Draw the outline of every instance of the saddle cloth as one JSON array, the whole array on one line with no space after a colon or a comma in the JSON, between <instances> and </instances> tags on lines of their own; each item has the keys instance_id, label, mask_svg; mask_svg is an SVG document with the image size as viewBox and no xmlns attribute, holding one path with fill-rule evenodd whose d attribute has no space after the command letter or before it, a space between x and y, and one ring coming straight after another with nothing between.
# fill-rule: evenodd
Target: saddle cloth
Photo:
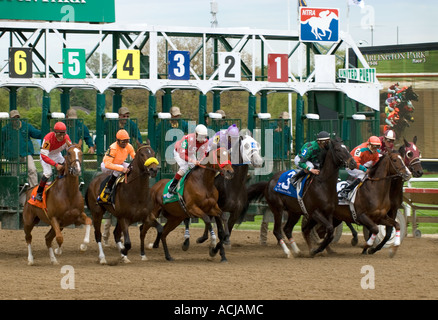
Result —
<instances>
[{"instance_id":1,"label":"saddle cloth","mask_svg":"<svg viewBox=\"0 0 438 320\"><path fill-rule=\"evenodd\" d=\"M175 202L179 200L179 198L178 193L183 199L184 185L185 181L187 177L191 170L189 170L180 180L177 185L176 189L176 193L171 195L168 192L169 187L173 179L170 180L165 186L163 192L163 204L165 204Z\"/></svg>"},{"instance_id":2,"label":"saddle cloth","mask_svg":"<svg viewBox=\"0 0 438 320\"><path fill-rule=\"evenodd\" d=\"M46 209L47 208L47 204L46 203L47 197L46 192L54 185L57 180L54 181L54 182L46 184L46 185L43 191L43 200L42 202L35 200L36 195L37 193L38 185L34 187L31 193L31 195L28 201L29 204L40 208L42 209Z\"/></svg>"},{"instance_id":3,"label":"saddle cloth","mask_svg":"<svg viewBox=\"0 0 438 320\"><path fill-rule=\"evenodd\" d=\"M296 170L291 170L283 173L278 180L276 186L274 187L274 191L296 198L297 198L297 191L295 187L290 183L290 178L296 174ZM303 186L307 179L309 175L306 175L302 180L297 183L299 183ZM300 189L300 197L302 197L304 188L302 187Z\"/></svg>"}]
</instances>

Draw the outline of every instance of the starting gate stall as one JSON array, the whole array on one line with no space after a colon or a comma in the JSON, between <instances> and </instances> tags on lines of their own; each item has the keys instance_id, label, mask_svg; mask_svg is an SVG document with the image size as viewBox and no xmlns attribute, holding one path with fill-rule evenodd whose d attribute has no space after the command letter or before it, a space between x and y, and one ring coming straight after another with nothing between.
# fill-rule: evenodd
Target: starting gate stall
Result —
<instances>
[{"instance_id":1,"label":"starting gate stall","mask_svg":"<svg viewBox=\"0 0 438 320\"><path fill-rule=\"evenodd\" d=\"M226 129L235 123L239 130L243 127L241 127L241 119L235 118L222 118L222 115L221 115L217 113L209 113L208 128L214 130L212 131L217 132L223 129Z\"/></svg>"},{"instance_id":2,"label":"starting gate stall","mask_svg":"<svg viewBox=\"0 0 438 320\"><path fill-rule=\"evenodd\" d=\"M258 175L257 180L269 180L274 173L285 170L288 170L292 168L292 155L291 144L292 140L291 129L291 119L271 119L269 113L259 113L256 122L256 128L255 139L261 143L261 153L265 160L264 166L266 169L263 175Z\"/></svg>"},{"instance_id":3,"label":"starting gate stall","mask_svg":"<svg viewBox=\"0 0 438 320\"><path fill-rule=\"evenodd\" d=\"M117 132L121 129L125 129L128 133L130 137L130 144L134 147L135 151L139 146L141 142L137 139L139 132L136 118L121 119L117 113L106 113L104 121L104 151L108 150L109 146L116 141L116 136Z\"/></svg>"},{"instance_id":4,"label":"starting gate stall","mask_svg":"<svg viewBox=\"0 0 438 320\"><path fill-rule=\"evenodd\" d=\"M22 227L22 219L21 211L25 200L24 196L28 185L28 176L27 159L24 157L20 157L20 142L24 139L20 139L19 135L24 135L26 143L24 148L27 152L28 141L27 126L21 128L17 128L17 121L26 121L26 119L9 119L8 113L0 113L0 128L1 132L0 149L0 216L3 229L18 229Z\"/></svg>"},{"instance_id":5,"label":"starting gate stall","mask_svg":"<svg viewBox=\"0 0 438 320\"><path fill-rule=\"evenodd\" d=\"M434 178L413 178L408 181L406 188L405 186L403 195L405 216L408 222L412 223L412 235L417 238L421 237L421 232L418 228L418 223L438 223L438 216L428 216L424 215L418 216L417 211L423 210L438 211L438 189L434 188L421 188L411 187L412 182L437 182L438 179Z\"/></svg>"},{"instance_id":6,"label":"starting gate stall","mask_svg":"<svg viewBox=\"0 0 438 320\"><path fill-rule=\"evenodd\" d=\"M164 179L172 179L177 171L177 165L174 159L173 151L176 142L181 139L185 135L194 131L196 124L188 119L182 118L171 118L171 113L159 112L156 119L155 143L156 157L158 160L160 165L160 169L155 180Z\"/></svg>"}]
</instances>

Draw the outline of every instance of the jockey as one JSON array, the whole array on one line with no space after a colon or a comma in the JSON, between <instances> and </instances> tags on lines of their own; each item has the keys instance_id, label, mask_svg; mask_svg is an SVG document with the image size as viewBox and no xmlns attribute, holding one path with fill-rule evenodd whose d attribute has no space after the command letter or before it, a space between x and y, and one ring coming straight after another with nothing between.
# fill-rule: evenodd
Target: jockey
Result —
<instances>
[{"instance_id":1,"label":"jockey","mask_svg":"<svg viewBox=\"0 0 438 320\"><path fill-rule=\"evenodd\" d=\"M116 137L117 141L111 144L104 157L101 164L101 169L103 173L111 173L111 176L104 189L99 197L102 202L108 202L109 195L111 194L113 186L119 175L128 171L129 164L125 162L129 154L133 160L135 157L135 152L133 146L129 142L130 138L128 132L124 129L122 129L117 132Z\"/></svg>"},{"instance_id":2,"label":"jockey","mask_svg":"<svg viewBox=\"0 0 438 320\"><path fill-rule=\"evenodd\" d=\"M233 143L234 142L238 141L239 137L239 130L235 123L226 129L223 129L219 131L211 138L210 137L208 151L217 149L218 148L222 147L229 151L231 150Z\"/></svg>"},{"instance_id":3,"label":"jockey","mask_svg":"<svg viewBox=\"0 0 438 320\"><path fill-rule=\"evenodd\" d=\"M352 183L342 190L342 195L347 196L349 192L353 190L363 179L367 170L379 161L379 154L380 152L379 147L381 147L381 143L380 139L376 136L371 136L367 141L363 143L356 147L350 152L357 164L356 168L352 170L348 168L346 168L347 173L354 178L356 178Z\"/></svg>"},{"instance_id":4,"label":"jockey","mask_svg":"<svg viewBox=\"0 0 438 320\"><path fill-rule=\"evenodd\" d=\"M177 185L179 181L184 175L189 168L193 168L194 166L199 164L198 158L203 158L207 152L208 146L208 133L207 129L204 125L200 124L195 127L195 133L191 133L186 135L180 140L176 142L174 152L174 157L179 167L179 168L172 181L169 187L168 192L168 196L175 193Z\"/></svg>"},{"instance_id":5,"label":"jockey","mask_svg":"<svg viewBox=\"0 0 438 320\"><path fill-rule=\"evenodd\" d=\"M379 138L381 142L381 146L380 151L381 154L386 153L394 148L394 143L396 139L396 135L394 131L390 129L385 131L383 136L380 136Z\"/></svg>"},{"instance_id":6,"label":"jockey","mask_svg":"<svg viewBox=\"0 0 438 320\"><path fill-rule=\"evenodd\" d=\"M324 131L320 131L317 136L317 140L309 142L303 145L301 149L300 154L296 156L294 160L297 167L302 169L289 180L295 187L298 180L309 172L319 176L320 170L316 168L320 167L318 163L320 153L323 149L327 149L330 138L329 132Z\"/></svg>"},{"instance_id":7,"label":"jockey","mask_svg":"<svg viewBox=\"0 0 438 320\"><path fill-rule=\"evenodd\" d=\"M41 148L40 155L40 162L42 166L43 170L43 174L40 183L38 187L37 192L35 199L36 200L41 202L44 189L47 182L52 175L52 165L56 168L58 172L62 172L64 168L64 164L65 160L61 153L62 151L66 149L72 145L70 138L66 132L67 129L65 124L61 122L57 122L54 126L54 131L49 133L44 137Z\"/></svg>"}]
</instances>

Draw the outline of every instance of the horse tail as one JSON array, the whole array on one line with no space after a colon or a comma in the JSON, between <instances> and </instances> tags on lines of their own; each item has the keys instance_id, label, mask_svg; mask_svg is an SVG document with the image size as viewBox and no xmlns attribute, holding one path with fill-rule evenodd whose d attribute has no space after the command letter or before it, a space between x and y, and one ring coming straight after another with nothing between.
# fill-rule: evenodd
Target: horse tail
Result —
<instances>
[{"instance_id":1,"label":"horse tail","mask_svg":"<svg viewBox=\"0 0 438 320\"><path fill-rule=\"evenodd\" d=\"M241 213L238 219L238 224L242 223L243 222L249 207L250 202L253 201L262 199L264 195L264 191L268 185L269 181L263 181L250 185L247 189L247 201L244 208Z\"/></svg>"}]
</instances>

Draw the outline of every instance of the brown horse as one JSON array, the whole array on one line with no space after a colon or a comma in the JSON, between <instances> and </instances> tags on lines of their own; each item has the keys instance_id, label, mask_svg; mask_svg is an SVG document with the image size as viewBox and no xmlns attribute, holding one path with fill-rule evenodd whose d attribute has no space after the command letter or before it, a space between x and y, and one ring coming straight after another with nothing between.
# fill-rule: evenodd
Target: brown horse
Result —
<instances>
[{"instance_id":1,"label":"brown horse","mask_svg":"<svg viewBox=\"0 0 438 320\"><path fill-rule=\"evenodd\" d=\"M187 217L194 217L201 218L209 229L211 228L211 221L210 217L214 217L217 225L219 241L215 247L210 249L210 256L214 256L220 250L221 261L226 261L225 252L223 245L226 236L228 236L228 229L224 220L223 213L220 209L217 203L218 199L218 192L214 184L215 175L219 172L227 179L232 179L234 173L228 152L223 147L209 152L207 156L201 161L201 165L193 168L186 178L184 187L183 198L185 209L179 202L163 203L163 192L169 179L163 179L157 182L151 189L151 207L150 220L157 219L161 212L167 221L163 228L161 236L165 257L168 261L172 261L167 245L166 236L173 230ZM144 241L148 228L146 223L141 232L141 237L142 247L144 247ZM226 161L222 160L226 157Z\"/></svg>"},{"instance_id":2,"label":"brown horse","mask_svg":"<svg viewBox=\"0 0 438 320\"><path fill-rule=\"evenodd\" d=\"M79 225L86 224L86 232L84 242L81 246L81 250L85 250L89 240L91 220L84 212L84 200L79 188L79 177L81 174L82 153L81 144L71 145L66 151L64 172L62 177L58 176L46 192L46 210L30 204L28 201L24 204L23 214L25 238L28 246L28 264L33 266L34 262L31 247L32 236L31 232L34 226L41 221L49 224L51 228L45 237L47 246L52 264L58 264L51 245L55 236L59 247L55 253L61 253L61 246L63 242L63 236L61 232L63 228L72 224ZM32 190L27 191L27 200L31 198Z\"/></svg>"},{"instance_id":3,"label":"brown horse","mask_svg":"<svg viewBox=\"0 0 438 320\"><path fill-rule=\"evenodd\" d=\"M303 214L306 216L308 223L302 226L303 235L307 243L311 257L322 251L333 240L333 228L332 219L334 211L338 201L336 190L336 184L338 179L339 171L341 166L352 168L356 168L356 163L346 147L339 139L331 139L327 150L323 150L321 157L322 163L319 175L313 176L305 182L301 204L296 198L278 192L274 190L283 172L276 173L270 180L257 183L248 187L248 201L263 197L264 196L274 217L274 234L287 257L290 257L290 251L285 244L282 235L281 228L283 211L287 211L288 215L288 219L284 229L285 234L289 241L295 256L299 255L300 252L292 236L292 232L293 228ZM321 223L325 228L326 236L317 249L311 249L310 232L316 223ZM243 220L243 214L241 220Z\"/></svg>"},{"instance_id":4,"label":"brown horse","mask_svg":"<svg viewBox=\"0 0 438 320\"><path fill-rule=\"evenodd\" d=\"M149 178L156 176L158 169L158 162L155 157L155 153L149 143L143 144L136 150L136 155L129 167L129 171L124 176L124 182L116 185L115 188L114 205L110 203L99 203L96 201L101 191L102 182L110 176L106 174L101 174L92 180L86 192L85 201L92 214L95 233L95 239L98 245L99 251L99 260L100 264L107 264L101 241L102 237L101 228L101 223L104 213L107 211L117 218L117 225L114 231L115 240L120 250L122 259L126 263L130 262L127 256L131 246L131 242L128 230L131 224L145 220L147 212L146 208L149 201ZM156 220L150 221L146 221L156 228L160 233L161 226ZM123 232L124 240L124 245L121 244L121 232ZM143 259L147 259L144 255Z\"/></svg>"},{"instance_id":5,"label":"brown horse","mask_svg":"<svg viewBox=\"0 0 438 320\"><path fill-rule=\"evenodd\" d=\"M396 240L390 252L390 257L394 256L397 249L400 244L400 225L394 218L390 216L392 207L390 191L392 187L393 179L400 178L404 181L410 180L411 173L404 163L399 153L393 151L383 155L377 163L367 171L367 176L357 189L354 204L339 204L336 208L334 216L338 221L344 221L363 225L370 230L372 235L368 241L364 245L363 251L364 255L372 245L379 231L378 226L379 224L396 228Z\"/></svg>"},{"instance_id":6,"label":"brown horse","mask_svg":"<svg viewBox=\"0 0 438 320\"><path fill-rule=\"evenodd\" d=\"M405 138L404 140L404 144L399 148L399 152L402 157L404 163L409 170L413 176L417 178L423 176L423 171L420 159L421 157L421 152L416 145L417 137L415 136L412 142L408 142ZM401 177L395 177L391 182L390 197L391 203L391 207L388 216L393 219L396 219L398 210L402 207L403 197L403 188L404 182ZM369 248L368 253L372 254L380 250L387 242L390 238L393 230L392 226L386 226L385 235L384 239L375 247Z\"/></svg>"}]
</instances>

